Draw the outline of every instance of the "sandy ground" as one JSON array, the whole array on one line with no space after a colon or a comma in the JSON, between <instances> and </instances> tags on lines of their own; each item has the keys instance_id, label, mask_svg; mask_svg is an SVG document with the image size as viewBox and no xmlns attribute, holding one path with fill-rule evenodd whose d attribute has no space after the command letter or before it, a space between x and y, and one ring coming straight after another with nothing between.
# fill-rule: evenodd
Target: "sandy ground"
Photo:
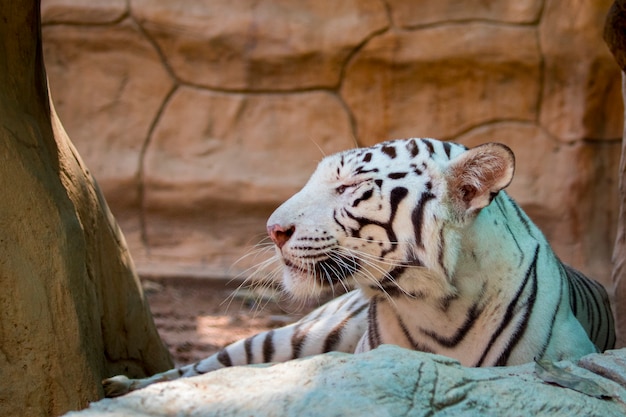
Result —
<instances>
[{"instance_id":1,"label":"sandy ground","mask_svg":"<svg viewBox=\"0 0 626 417\"><path fill-rule=\"evenodd\" d=\"M259 332L282 326L296 320L316 306L310 304L302 306L280 300L281 296L276 292L257 293L246 290L236 291L236 286L199 279L169 279L167 280L142 280L143 285L158 331L169 350L177 366L197 361L211 355L226 345Z\"/></svg>"}]
</instances>

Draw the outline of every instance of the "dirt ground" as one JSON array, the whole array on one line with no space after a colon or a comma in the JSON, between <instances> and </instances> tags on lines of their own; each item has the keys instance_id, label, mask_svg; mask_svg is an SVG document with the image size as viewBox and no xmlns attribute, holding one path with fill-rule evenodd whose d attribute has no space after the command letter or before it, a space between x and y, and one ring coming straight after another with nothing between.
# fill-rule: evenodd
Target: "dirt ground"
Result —
<instances>
[{"instance_id":1,"label":"dirt ground","mask_svg":"<svg viewBox=\"0 0 626 417\"><path fill-rule=\"evenodd\" d=\"M177 366L191 363L211 355L226 345L259 332L278 327L295 321L316 306L312 305L300 306L284 301L278 292L259 293L248 290L236 290L236 285L225 285L225 283L199 279L179 279L157 280L143 279L142 283L155 322L162 339L168 348Z\"/></svg>"}]
</instances>

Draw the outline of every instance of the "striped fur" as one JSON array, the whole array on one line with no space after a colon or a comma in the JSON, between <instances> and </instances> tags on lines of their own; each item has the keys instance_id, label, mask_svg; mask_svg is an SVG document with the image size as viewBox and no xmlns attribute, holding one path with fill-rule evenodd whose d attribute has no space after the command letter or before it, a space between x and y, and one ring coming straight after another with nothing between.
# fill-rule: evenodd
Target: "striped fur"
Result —
<instances>
[{"instance_id":1,"label":"striped fur","mask_svg":"<svg viewBox=\"0 0 626 417\"><path fill-rule=\"evenodd\" d=\"M229 366L282 361L330 351L363 352L385 343L449 356L468 366L514 365L538 359L560 360L614 347L615 339L611 310L604 288L558 260L540 231L504 191L514 173L514 157L505 145L487 144L468 150L460 145L429 139L410 139L382 143L370 148L351 150L325 158L304 188L275 211L268 221L268 232L276 245L276 260L283 265L282 283L286 291L297 297L315 296L351 282L359 288L327 303L294 324L245 339L200 362L137 381L120 376L105 381L106 395L113 396L160 381L196 375Z\"/></svg>"}]
</instances>

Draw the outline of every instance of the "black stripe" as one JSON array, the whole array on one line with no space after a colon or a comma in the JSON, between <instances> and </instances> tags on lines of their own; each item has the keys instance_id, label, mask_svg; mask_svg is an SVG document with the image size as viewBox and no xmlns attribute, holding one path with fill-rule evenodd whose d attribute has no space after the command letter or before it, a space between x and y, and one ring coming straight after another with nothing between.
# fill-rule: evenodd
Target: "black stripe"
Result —
<instances>
[{"instance_id":1,"label":"black stripe","mask_svg":"<svg viewBox=\"0 0 626 417\"><path fill-rule=\"evenodd\" d=\"M422 194L417 205L414 209L412 213L411 218L414 229L415 239L416 245L420 248L424 248L424 244L422 239L422 235L421 231L424 219L423 220L425 206L428 201L435 198L435 195L429 192L426 192Z\"/></svg>"},{"instance_id":2,"label":"black stripe","mask_svg":"<svg viewBox=\"0 0 626 417\"><path fill-rule=\"evenodd\" d=\"M342 229L345 234L348 234L348 230L340 223L337 217L337 214L336 209L333 213L333 219L336 224Z\"/></svg>"},{"instance_id":3,"label":"black stripe","mask_svg":"<svg viewBox=\"0 0 626 417\"><path fill-rule=\"evenodd\" d=\"M524 254L524 252L518 241L515 233L513 232L508 224L505 224L505 227L516 246L520 255L519 258L518 268L522 267L523 260L525 259Z\"/></svg>"},{"instance_id":4,"label":"black stripe","mask_svg":"<svg viewBox=\"0 0 626 417\"><path fill-rule=\"evenodd\" d=\"M449 308L453 301L459 298L459 295L455 293L451 293L444 296L439 300L439 306L440 308L444 313L448 311Z\"/></svg>"},{"instance_id":5,"label":"black stripe","mask_svg":"<svg viewBox=\"0 0 626 417\"><path fill-rule=\"evenodd\" d=\"M597 323L595 319L600 317L602 313L602 308L599 304L596 295L596 289L591 287L589 280L577 271L569 267L570 272L576 277L576 281L575 285L582 287L583 297L584 298L588 321L588 333L591 340L597 345L598 334L601 323Z\"/></svg>"},{"instance_id":6,"label":"black stripe","mask_svg":"<svg viewBox=\"0 0 626 417\"><path fill-rule=\"evenodd\" d=\"M613 349L615 346L615 333L614 320L610 302L606 290L603 285L593 280L588 279L596 288L595 293L602 303L602 310L604 314L599 325L604 335L604 341L602 346L597 347L602 351L609 349Z\"/></svg>"},{"instance_id":7,"label":"black stripe","mask_svg":"<svg viewBox=\"0 0 626 417\"><path fill-rule=\"evenodd\" d=\"M381 147L381 151L391 158L391 159L395 159L396 157L397 156L395 147L389 145L385 145Z\"/></svg>"},{"instance_id":8,"label":"black stripe","mask_svg":"<svg viewBox=\"0 0 626 417\"><path fill-rule=\"evenodd\" d=\"M254 336L245 339L244 344L244 348L246 356L246 364L250 364L254 363L254 361L252 349L252 343Z\"/></svg>"},{"instance_id":9,"label":"black stripe","mask_svg":"<svg viewBox=\"0 0 626 417\"><path fill-rule=\"evenodd\" d=\"M408 190L403 187L397 187L392 189L389 197L391 214L388 222L384 223L370 219L370 218L356 216L346 209L342 209L344 214L359 224L359 229L351 229L349 234L343 225L339 222L335 212L333 216L336 223L350 236L360 238L360 229L368 225L375 225L381 227L386 231L388 240L391 245L390 249L382 251L381 257L383 257L397 248L397 238L394 230L393 229L393 222L397 213L398 206L401 202L408 194Z\"/></svg>"},{"instance_id":10,"label":"black stripe","mask_svg":"<svg viewBox=\"0 0 626 417\"><path fill-rule=\"evenodd\" d=\"M557 316L560 306L560 302L554 306L553 314L552 318L550 322L549 332L547 336L545 337L544 342L542 346L539 350L540 353L534 358L538 360L543 357L552 338L553 331ZM563 295L563 279L559 279L559 292L558 299L562 301Z\"/></svg>"},{"instance_id":11,"label":"black stripe","mask_svg":"<svg viewBox=\"0 0 626 417\"><path fill-rule=\"evenodd\" d=\"M485 359L496 340L502 333L509 324L517 304L531 277L534 270L535 279L536 281L536 266L538 258L539 246L537 246L533 259L526 273L525 279L521 284L512 300L509 304L500 325L492 335L483 353L475 366L478 367L482 366ZM502 354L498 361L503 360Z\"/></svg>"},{"instance_id":12,"label":"black stripe","mask_svg":"<svg viewBox=\"0 0 626 417\"><path fill-rule=\"evenodd\" d=\"M362 196L358 198L353 202L352 207L356 207L359 204L364 201L366 201L372 197L373 195L373 190L371 189L369 189L361 195Z\"/></svg>"},{"instance_id":13,"label":"black stripe","mask_svg":"<svg viewBox=\"0 0 626 417\"><path fill-rule=\"evenodd\" d=\"M328 333L324 342L323 348L322 352L327 352L334 351L341 341L341 335L343 331L350 321L368 307L368 304L364 304L357 309L353 311L346 317Z\"/></svg>"},{"instance_id":14,"label":"black stripe","mask_svg":"<svg viewBox=\"0 0 626 417\"><path fill-rule=\"evenodd\" d=\"M378 168L374 168L367 170L366 170L364 166L363 166L356 168L354 172L355 175L358 174L374 173L378 173L379 171L379 169Z\"/></svg>"},{"instance_id":15,"label":"black stripe","mask_svg":"<svg viewBox=\"0 0 626 417\"><path fill-rule=\"evenodd\" d=\"M381 342L377 319L377 301L376 297L373 297L370 302L368 313L368 338L370 349L376 348Z\"/></svg>"},{"instance_id":16,"label":"black stripe","mask_svg":"<svg viewBox=\"0 0 626 417\"><path fill-rule=\"evenodd\" d=\"M430 155L432 156L435 152L433 144L429 140L425 139L422 140L425 145L426 145Z\"/></svg>"},{"instance_id":17,"label":"black stripe","mask_svg":"<svg viewBox=\"0 0 626 417\"><path fill-rule=\"evenodd\" d=\"M539 246L536 251L536 255L527 273L526 281L532 277L531 284L532 282L531 292L527 299L523 317L521 322L518 326L513 336L509 341L505 350L496 362L496 366L502 366L506 365L512 351L523 336L527 327L536 299L538 285L537 278L537 267Z\"/></svg>"},{"instance_id":18,"label":"black stripe","mask_svg":"<svg viewBox=\"0 0 626 417\"><path fill-rule=\"evenodd\" d=\"M403 187L397 187L392 189L389 197L391 209L391 214L390 223L392 222L395 216L398 207L400 203L408 194L408 189Z\"/></svg>"},{"instance_id":19,"label":"black stripe","mask_svg":"<svg viewBox=\"0 0 626 417\"><path fill-rule=\"evenodd\" d=\"M306 333L300 332L297 328L291 338L292 354L292 358L295 359L300 357L303 345L306 337Z\"/></svg>"},{"instance_id":20,"label":"black stripe","mask_svg":"<svg viewBox=\"0 0 626 417\"><path fill-rule=\"evenodd\" d=\"M562 264L565 273L569 288L570 292L570 307L573 313L578 319L579 309L580 308L578 304L578 300L582 298L582 296L580 292L580 288L573 282L573 278L566 265Z\"/></svg>"},{"instance_id":21,"label":"black stripe","mask_svg":"<svg viewBox=\"0 0 626 417\"><path fill-rule=\"evenodd\" d=\"M407 268L404 266L397 266L383 276L378 285L371 285L370 288L380 291L381 290L391 297L397 297L401 295L411 295L402 290L397 282L397 281Z\"/></svg>"},{"instance_id":22,"label":"black stripe","mask_svg":"<svg viewBox=\"0 0 626 417\"><path fill-rule=\"evenodd\" d=\"M449 160L451 156L451 144L447 142L443 142L442 144L446 155Z\"/></svg>"},{"instance_id":23,"label":"black stripe","mask_svg":"<svg viewBox=\"0 0 626 417\"><path fill-rule=\"evenodd\" d=\"M412 336L410 332L401 318L401 317L396 314L396 319L405 337L411 346L413 350L430 353L434 353L434 351L426 346L415 341Z\"/></svg>"},{"instance_id":24,"label":"black stripe","mask_svg":"<svg viewBox=\"0 0 626 417\"><path fill-rule=\"evenodd\" d=\"M577 285L582 287L582 291L584 295L585 307L587 314L587 320L589 329L588 333L591 340L595 343L597 339L598 323L596 323L596 319L601 315L601 308L598 303L597 299L593 290L589 285L587 281L580 279L578 279Z\"/></svg>"},{"instance_id":25,"label":"black stripe","mask_svg":"<svg viewBox=\"0 0 626 417\"><path fill-rule=\"evenodd\" d=\"M406 145L406 147L409 152L410 153L412 158L415 158L419 153L419 146L418 146L416 141L414 140L409 140Z\"/></svg>"},{"instance_id":26,"label":"black stripe","mask_svg":"<svg viewBox=\"0 0 626 417\"><path fill-rule=\"evenodd\" d=\"M328 304L325 307L319 308L312 313L306 317L306 321L302 322L298 322L295 327L293 333L291 337L292 357L294 359L301 357L302 353L302 348L310 330L316 322L318 318L322 316L328 308Z\"/></svg>"},{"instance_id":27,"label":"black stripe","mask_svg":"<svg viewBox=\"0 0 626 417\"><path fill-rule=\"evenodd\" d=\"M604 350L611 349L615 348L616 339L614 323L614 318L607 299L606 309L607 315L607 321L605 324L605 339Z\"/></svg>"},{"instance_id":28,"label":"black stripe","mask_svg":"<svg viewBox=\"0 0 626 417\"><path fill-rule=\"evenodd\" d=\"M407 172L393 172L395 173L390 173L387 175L389 179L394 179L392 180L406 178Z\"/></svg>"},{"instance_id":29,"label":"black stripe","mask_svg":"<svg viewBox=\"0 0 626 417\"><path fill-rule=\"evenodd\" d=\"M229 354L226 349L222 349L217 355L217 359L224 367L228 367L232 366L232 362Z\"/></svg>"},{"instance_id":30,"label":"black stripe","mask_svg":"<svg viewBox=\"0 0 626 417\"><path fill-rule=\"evenodd\" d=\"M445 276L448 277L449 275L448 271L444 264L444 256L446 245L444 233L444 229L443 226L440 230L439 235L439 245L438 262L443 271Z\"/></svg>"},{"instance_id":31,"label":"black stripe","mask_svg":"<svg viewBox=\"0 0 626 417\"><path fill-rule=\"evenodd\" d=\"M465 337L471 329L482 312L483 310L477 306L481 300L477 300L466 313L466 317L464 322L451 337L445 337L436 333L436 332L429 330L422 330L422 333L436 341L439 345L449 348L457 346Z\"/></svg>"},{"instance_id":32,"label":"black stripe","mask_svg":"<svg viewBox=\"0 0 626 417\"><path fill-rule=\"evenodd\" d=\"M265 338L263 342L263 362L266 363L272 362L273 356L275 351L273 341L274 330L269 330L266 334Z\"/></svg>"},{"instance_id":33,"label":"black stripe","mask_svg":"<svg viewBox=\"0 0 626 417\"><path fill-rule=\"evenodd\" d=\"M534 237L534 233L533 229L526 216L519 206L507 195L508 199L508 201L512 207L513 207L516 212L518 218L522 223L526 229L529 234ZM497 199L498 202L501 199Z\"/></svg>"},{"instance_id":34,"label":"black stripe","mask_svg":"<svg viewBox=\"0 0 626 417\"><path fill-rule=\"evenodd\" d=\"M329 332L328 333L324 341L324 344L322 349L322 353L333 351L338 344L341 340L341 334L343 330L343 325L338 325Z\"/></svg>"}]
</instances>

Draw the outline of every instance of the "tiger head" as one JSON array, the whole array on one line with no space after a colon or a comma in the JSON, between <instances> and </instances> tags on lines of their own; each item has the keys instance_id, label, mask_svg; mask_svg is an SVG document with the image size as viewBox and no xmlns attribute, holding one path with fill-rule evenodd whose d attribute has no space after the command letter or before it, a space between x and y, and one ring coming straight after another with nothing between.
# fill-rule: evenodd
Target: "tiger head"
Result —
<instances>
[{"instance_id":1,"label":"tiger head","mask_svg":"<svg viewBox=\"0 0 626 417\"><path fill-rule=\"evenodd\" d=\"M267 229L283 267L282 284L287 291L296 297L316 296L338 284L346 286L353 282L366 291L397 291L426 294L436 291L453 291L449 287L450 278L455 270L463 232L500 191L510 183L514 169L514 157L509 148L499 144L485 144L469 150L461 145L429 139L409 139L384 142L371 147L349 150L323 158L305 186L276 210L267 221Z\"/></svg>"}]
</instances>

